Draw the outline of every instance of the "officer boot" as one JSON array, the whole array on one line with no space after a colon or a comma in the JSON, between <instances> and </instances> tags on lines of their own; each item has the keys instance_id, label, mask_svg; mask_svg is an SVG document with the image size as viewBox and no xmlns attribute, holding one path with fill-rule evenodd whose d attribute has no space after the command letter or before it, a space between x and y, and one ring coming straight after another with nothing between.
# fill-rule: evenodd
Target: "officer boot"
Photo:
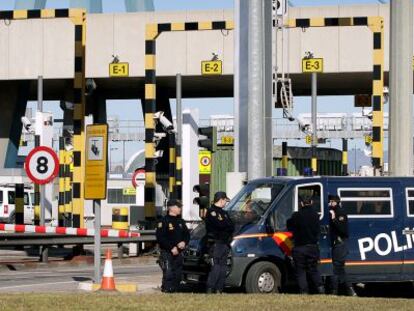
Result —
<instances>
[{"instance_id":1,"label":"officer boot","mask_svg":"<svg viewBox=\"0 0 414 311\"><path fill-rule=\"evenodd\" d=\"M347 297L348 296L356 297L357 295L355 291L352 286L347 286L345 293Z\"/></svg>"},{"instance_id":2,"label":"officer boot","mask_svg":"<svg viewBox=\"0 0 414 311\"><path fill-rule=\"evenodd\" d=\"M317 294L325 294L325 291L324 286L319 286L317 289Z\"/></svg>"}]
</instances>

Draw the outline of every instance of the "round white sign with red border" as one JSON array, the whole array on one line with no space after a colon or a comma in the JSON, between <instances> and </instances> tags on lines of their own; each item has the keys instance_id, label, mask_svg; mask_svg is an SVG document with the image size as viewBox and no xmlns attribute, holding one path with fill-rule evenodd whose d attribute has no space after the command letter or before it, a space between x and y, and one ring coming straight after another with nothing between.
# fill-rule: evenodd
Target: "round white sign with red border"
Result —
<instances>
[{"instance_id":1,"label":"round white sign with red border","mask_svg":"<svg viewBox=\"0 0 414 311\"><path fill-rule=\"evenodd\" d=\"M143 169L139 169L135 171L132 178L132 184L135 188L139 186L140 185L145 185L145 170Z\"/></svg>"},{"instance_id":2,"label":"round white sign with red border","mask_svg":"<svg viewBox=\"0 0 414 311\"><path fill-rule=\"evenodd\" d=\"M200 165L205 166L209 166L211 162L211 158L208 156L204 156L202 157L201 157L200 161Z\"/></svg>"},{"instance_id":3,"label":"round white sign with red border","mask_svg":"<svg viewBox=\"0 0 414 311\"><path fill-rule=\"evenodd\" d=\"M46 184L50 182L58 175L59 169L59 161L57 156L55 152L50 148L45 146L41 146L35 148L30 152L26 158L25 163L25 170L28 176L34 183L39 184Z\"/></svg>"}]
</instances>

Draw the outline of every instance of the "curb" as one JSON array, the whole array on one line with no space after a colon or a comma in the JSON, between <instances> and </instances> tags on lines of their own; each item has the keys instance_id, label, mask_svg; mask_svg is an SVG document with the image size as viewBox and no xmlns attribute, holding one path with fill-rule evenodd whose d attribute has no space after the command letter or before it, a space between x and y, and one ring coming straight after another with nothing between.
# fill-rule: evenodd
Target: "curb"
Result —
<instances>
[{"instance_id":1,"label":"curb","mask_svg":"<svg viewBox=\"0 0 414 311\"><path fill-rule=\"evenodd\" d=\"M123 293L133 293L138 291L138 285L134 283L116 283L115 285L116 291ZM95 292L99 290L101 285L99 284L94 283L90 282L81 282L79 283L78 284L78 290ZM106 291L101 291L104 292ZM108 293L110 292L109 290Z\"/></svg>"},{"instance_id":2,"label":"curb","mask_svg":"<svg viewBox=\"0 0 414 311\"><path fill-rule=\"evenodd\" d=\"M44 268L72 267L86 267L94 265L93 256L82 256L82 258L76 258L75 260L65 261L61 260L55 261L50 261L49 263L35 262L34 261L21 263L6 263L0 264L0 271L23 270L32 270ZM143 257L127 258L121 259L113 258L112 261L115 266L132 265L134 264L138 265L155 264L157 257L147 256L149 257ZM101 260L104 262L104 259Z\"/></svg>"}]
</instances>

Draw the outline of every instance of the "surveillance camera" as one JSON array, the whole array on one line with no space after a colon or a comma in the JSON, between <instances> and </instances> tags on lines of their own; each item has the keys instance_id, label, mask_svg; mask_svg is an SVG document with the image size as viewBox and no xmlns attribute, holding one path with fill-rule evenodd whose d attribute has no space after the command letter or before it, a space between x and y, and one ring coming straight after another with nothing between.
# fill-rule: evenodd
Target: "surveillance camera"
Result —
<instances>
[{"instance_id":1,"label":"surveillance camera","mask_svg":"<svg viewBox=\"0 0 414 311\"><path fill-rule=\"evenodd\" d=\"M25 116L21 117L21 120L23 127L27 132L31 133L35 130L32 129L32 124L30 120L30 119Z\"/></svg>"},{"instance_id":2,"label":"surveillance camera","mask_svg":"<svg viewBox=\"0 0 414 311\"><path fill-rule=\"evenodd\" d=\"M154 154L155 159L156 158L159 158L163 156L163 150L156 150Z\"/></svg>"},{"instance_id":3,"label":"surveillance camera","mask_svg":"<svg viewBox=\"0 0 414 311\"><path fill-rule=\"evenodd\" d=\"M159 120L160 121L162 125L164 130L169 133L175 132L174 131L174 127L171 121L170 121L164 116L164 112L162 111L160 111L154 114L154 118Z\"/></svg>"},{"instance_id":4,"label":"surveillance camera","mask_svg":"<svg viewBox=\"0 0 414 311\"><path fill-rule=\"evenodd\" d=\"M93 92L97 87L96 83L95 83L94 79L88 78L90 79L86 79L85 88L85 92L87 96L91 95Z\"/></svg>"},{"instance_id":5,"label":"surveillance camera","mask_svg":"<svg viewBox=\"0 0 414 311\"><path fill-rule=\"evenodd\" d=\"M60 104L61 109L64 110L73 110L74 108L74 104L73 102L65 101L61 101Z\"/></svg>"}]
</instances>

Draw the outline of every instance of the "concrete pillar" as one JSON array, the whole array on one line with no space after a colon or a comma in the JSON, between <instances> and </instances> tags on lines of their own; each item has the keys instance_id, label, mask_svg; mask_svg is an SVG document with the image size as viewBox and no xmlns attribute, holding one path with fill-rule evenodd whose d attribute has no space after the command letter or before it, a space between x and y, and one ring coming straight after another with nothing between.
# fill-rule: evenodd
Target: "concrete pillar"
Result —
<instances>
[{"instance_id":1,"label":"concrete pillar","mask_svg":"<svg viewBox=\"0 0 414 311\"><path fill-rule=\"evenodd\" d=\"M17 156L21 134L22 128L21 117L24 116L27 104L29 88L29 81L5 81L0 83L0 112L1 110L0 119L0 168L17 168Z\"/></svg>"},{"instance_id":2,"label":"concrete pillar","mask_svg":"<svg viewBox=\"0 0 414 311\"><path fill-rule=\"evenodd\" d=\"M263 19L264 21L263 2L260 0L251 0L249 4L249 34L248 51L249 55L248 68L248 87L249 91L248 98L248 115L249 119L248 126L248 179L250 180L265 176L265 126L263 117L265 116L263 87L264 81L264 26Z\"/></svg>"},{"instance_id":3,"label":"concrete pillar","mask_svg":"<svg viewBox=\"0 0 414 311\"><path fill-rule=\"evenodd\" d=\"M249 1L247 0L235 0L235 27L234 72L234 112L235 118L234 129L235 133L234 168L234 172L247 172L248 156L248 72L248 68L246 65L248 62L248 39L249 27L248 23Z\"/></svg>"},{"instance_id":4,"label":"concrete pillar","mask_svg":"<svg viewBox=\"0 0 414 311\"><path fill-rule=\"evenodd\" d=\"M412 120L413 116L412 105L413 83L412 61L413 49L413 2L405 0L391 0L390 58L390 82L389 87L390 91L389 132L389 174L392 176L408 176L413 174L413 133Z\"/></svg>"},{"instance_id":5,"label":"concrete pillar","mask_svg":"<svg viewBox=\"0 0 414 311\"><path fill-rule=\"evenodd\" d=\"M154 5L153 0L125 0L125 5L127 13L128 12L135 12L150 11L154 11Z\"/></svg>"},{"instance_id":6,"label":"concrete pillar","mask_svg":"<svg viewBox=\"0 0 414 311\"><path fill-rule=\"evenodd\" d=\"M45 8L46 0L15 0L15 4L14 9L17 10L22 10L39 9L43 9Z\"/></svg>"},{"instance_id":7,"label":"concrete pillar","mask_svg":"<svg viewBox=\"0 0 414 311\"><path fill-rule=\"evenodd\" d=\"M69 7L74 8L84 8L86 9L88 13L102 13L103 11L102 4L102 0L70 0L69 5Z\"/></svg>"}]
</instances>

